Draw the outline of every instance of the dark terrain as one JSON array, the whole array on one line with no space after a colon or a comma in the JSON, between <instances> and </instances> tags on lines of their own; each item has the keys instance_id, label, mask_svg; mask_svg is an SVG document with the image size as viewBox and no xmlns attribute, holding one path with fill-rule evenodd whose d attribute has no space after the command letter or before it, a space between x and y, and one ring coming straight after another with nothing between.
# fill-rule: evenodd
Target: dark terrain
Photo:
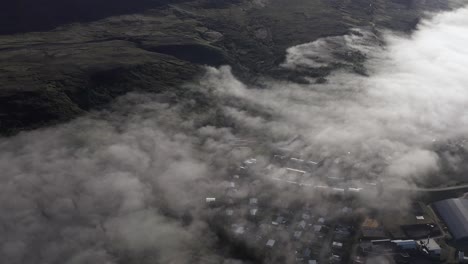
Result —
<instances>
[{"instance_id":1,"label":"dark terrain","mask_svg":"<svg viewBox=\"0 0 468 264\"><path fill-rule=\"evenodd\" d=\"M351 28L360 27L375 29L385 28L401 31L412 31L425 11L449 8L448 2L441 0L314 0L227 1L211 0L173 1L169 0L149 1L103 1L63 1L49 0L40 2L27 0L12 2L0 11L0 86L0 135L11 135L25 129L31 129L68 120L94 109L104 106L114 98L130 91L164 93L175 103L189 98L195 100L195 107L202 108L209 104L202 94L182 85L202 74L204 65L218 66L224 64L230 64L238 77L246 81L254 82L257 75L270 75L294 80L295 75L278 68L288 47L316 40L321 37L346 34ZM324 77L332 69L324 68L308 74L315 77ZM349 60L358 64L360 60L351 56Z\"/></svg>"}]
</instances>

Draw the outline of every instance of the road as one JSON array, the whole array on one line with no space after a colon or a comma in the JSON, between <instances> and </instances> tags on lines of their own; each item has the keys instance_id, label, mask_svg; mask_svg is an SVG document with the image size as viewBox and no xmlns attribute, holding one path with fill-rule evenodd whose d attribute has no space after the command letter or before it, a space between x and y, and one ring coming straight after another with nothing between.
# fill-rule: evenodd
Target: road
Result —
<instances>
[{"instance_id":1,"label":"road","mask_svg":"<svg viewBox=\"0 0 468 264\"><path fill-rule=\"evenodd\" d=\"M468 192L468 184L464 184L464 185L453 186L449 187L427 188L398 188L396 189L407 191L427 192L435 192L454 191L464 191Z\"/></svg>"}]
</instances>

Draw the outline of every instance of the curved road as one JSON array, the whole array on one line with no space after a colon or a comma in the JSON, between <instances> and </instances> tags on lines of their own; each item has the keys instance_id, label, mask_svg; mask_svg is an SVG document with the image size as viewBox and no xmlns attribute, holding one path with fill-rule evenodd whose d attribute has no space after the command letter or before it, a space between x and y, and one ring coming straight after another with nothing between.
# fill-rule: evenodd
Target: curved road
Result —
<instances>
[{"instance_id":1,"label":"curved road","mask_svg":"<svg viewBox=\"0 0 468 264\"><path fill-rule=\"evenodd\" d=\"M394 188L397 190L409 191L426 192L434 192L453 191L467 191L468 193L468 184L464 184L464 185L453 186L449 187L427 188Z\"/></svg>"}]
</instances>

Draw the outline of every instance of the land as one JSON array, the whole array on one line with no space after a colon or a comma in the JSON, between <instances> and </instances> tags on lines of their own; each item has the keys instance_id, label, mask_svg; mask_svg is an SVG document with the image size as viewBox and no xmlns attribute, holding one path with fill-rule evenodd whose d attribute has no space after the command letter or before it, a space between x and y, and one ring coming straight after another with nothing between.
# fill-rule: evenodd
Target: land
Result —
<instances>
[{"instance_id":1,"label":"land","mask_svg":"<svg viewBox=\"0 0 468 264\"><path fill-rule=\"evenodd\" d=\"M195 80L204 72L204 66L231 65L237 77L246 82L254 82L258 76L266 75L297 81L295 74L277 67L285 58L285 50L291 46L312 41L322 37L346 34L352 28L359 27L374 30L383 28L405 32L411 31L427 11L449 8L448 2L440 0L421 1L381 0L315 0L215 1L211 0L163 1L130 1L111 1L80 1L80 5L65 6L50 0L50 8L31 3L30 7L35 7L35 14L28 17L19 4L9 4L4 10L0 31L0 105L0 136L13 135L23 130L32 129L67 121L90 111L104 107L115 98L131 91L141 91L165 94L174 104L189 100L195 100L194 108L201 109L213 107L207 96L182 84ZM306 73L317 78L324 78L331 70L344 65L334 65ZM360 67L361 57L357 54L346 59ZM26 7L29 1L22 1Z\"/></svg>"},{"instance_id":2,"label":"land","mask_svg":"<svg viewBox=\"0 0 468 264\"><path fill-rule=\"evenodd\" d=\"M225 179L229 184L222 190L208 194L206 210L212 212L215 216L207 220L228 247L227 253L255 263L385 263L382 258L394 263L459 263L457 259L457 250L449 244L450 236L444 223L434 211L430 205L438 199L429 201L419 194L413 196L397 192L389 187L381 189L375 184L369 184L362 182L358 185L344 180L325 186L307 184L308 174L320 168L320 164L309 166L307 161L294 158L293 152L280 157L276 155L272 156L266 169L254 159L249 159L234 167ZM391 206L365 206L361 200L372 197L383 202L388 197L405 197L392 208ZM310 199L289 199L286 194L278 201L267 192L261 191L265 188L300 194L298 197L315 197ZM272 177L269 172L271 167L286 169L282 175ZM445 192L445 189L425 189L424 192ZM291 175L299 181L294 182L290 181ZM258 178L258 173L266 175ZM240 192L245 188L249 192ZM442 200L450 197L438 197ZM453 197L458 197L452 192Z\"/></svg>"}]
</instances>

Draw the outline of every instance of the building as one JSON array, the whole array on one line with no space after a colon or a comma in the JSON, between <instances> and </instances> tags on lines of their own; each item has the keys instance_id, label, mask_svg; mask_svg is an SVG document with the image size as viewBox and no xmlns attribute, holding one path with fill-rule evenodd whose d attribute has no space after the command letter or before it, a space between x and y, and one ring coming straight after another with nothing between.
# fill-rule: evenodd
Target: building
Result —
<instances>
[{"instance_id":1,"label":"building","mask_svg":"<svg viewBox=\"0 0 468 264\"><path fill-rule=\"evenodd\" d=\"M216 198L206 198L206 202L208 203L212 203L216 202Z\"/></svg>"},{"instance_id":2,"label":"building","mask_svg":"<svg viewBox=\"0 0 468 264\"><path fill-rule=\"evenodd\" d=\"M258 203L258 199L256 198L250 198L249 200L249 204L252 205L257 205Z\"/></svg>"},{"instance_id":3,"label":"building","mask_svg":"<svg viewBox=\"0 0 468 264\"><path fill-rule=\"evenodd\" d=\"M458 198L454 199L449 199L437 202L432 205L433 208L443 222L444 222L448 229L452 238L451 244L458 249L462 251L468 249L468 199Z\"/></svg>"},{"instance_id":4,"label":"building","mask_svg":"<svg viewBox=\"0 0 468 264\"><path fill-rule=\"evenodd\" d=\"M382 239L386 238L387 237L383 228L383 227L378 220L371 218L366 218L361 227L361 238L365 240Z\"/></svg>"},{"instance_id":5,"label":"building","mask_svg":"<svg viewBox=\"0 0 468 264\"><path fill-rule=\"evenodd\" d=\"M337 249L342 249L343 247L343 243L334 241L332 243L332 248Z\"/></svg>"},{"instance_id":6,"label":"building","mask_svg":"<svg viewBox=\"0 0 468 264\"><path fill-rule=\"evenodd\" d=\"M465 256L464 252L460 251L458 253L458 259L459 263L468 263L468 257L466 256Z\"/></svg>"},{"instance_id":7,"label":"building","mask_svg":"<svg viewBox=\"0 0 468 264\"><path fill-rule=\"evenodd\" d=\"M307 225L305 221L303 220L299 222L298 227L302 228L300 229L305 229Z\"/></svg>"},{"instance_id":8,"label":"building","mask_svg":"<svg viewBox=\"0 0 468 264\"><path fill-rule=\"evenodd\" d=\"M245 227L241 225L235 224L233 224L232 227L235 234L236 235L243 235L245 232Z\"/></svg>"},{"instance_id":9,"label":"building","mask_svg":"<svg viewBox=\"0 0 468 264\"><path fill-rule=\"evenodd\" d=\"M420 240L419 243L421 245L421 249L425 252L430 256L433 257L440 258L441 252L441 248L439 244L433 239L428 239L426 240Z\"/></svg>"},{"instance_id":10,"label":"building","mask_svg":"<svg viewBox=\"0 0 468 264\"><path fill-rule=\"evenodd\" d=\"M285 224L286 222L285 218L282 216L278 216L273 222L272 220L272 225L278 225Z\"/></svg>"},{"instance_id":11,"label":"building","mask_svg":"<svg viewBox=\"0 0 468 264\"><path fill-rule=\"evenodd\" d=\"M314 225L313 228L314 232L318 233L322 231L322 227L324 226L320 225Z\"/></svg>"},{"instance_id":12,"label":"building","mask_svg":"<svg viewBox=\"0 0 468 264\"><path fill-rule=\"evenodd\" d=\"M275 245L276 241L272 239L269 239L266 244L267 247L271 248Z\"/></svg>"},{"instance_id":13,"label":"building","mask_svg":"<svg viewBox=\"0 0 468 264\"><path fill-rule=\"evenodd\" d=\"M293 237L296 239L300 239L302 235L302 232L300 231L295 231Z\"/></svg>"},{"instance_id":14,"label":"building","mask_svg":"<svg viewBox=\"0 0 468 264\"><path fill-rule=\"evenodd\" d=\"M398 247L404 250L416 250L417 248L417 244L415 240L392 240L391 242L395 243Z\"/></svg>"}]
</instances>

